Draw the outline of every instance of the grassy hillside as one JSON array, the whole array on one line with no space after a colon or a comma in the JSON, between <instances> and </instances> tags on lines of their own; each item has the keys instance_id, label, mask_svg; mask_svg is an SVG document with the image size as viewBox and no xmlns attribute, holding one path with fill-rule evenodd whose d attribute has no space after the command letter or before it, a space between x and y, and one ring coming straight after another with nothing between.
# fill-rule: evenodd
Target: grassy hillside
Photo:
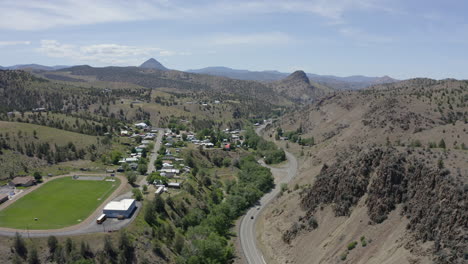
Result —
<instances>
[{"instance_id":1,"label":"grassy hillside","mask_svg":"<svg viewBox=\"0 0 468 264\"><path fill-rule=\"evenodd\" d=\"M53 144L63 145L71 142L77 146L86 147L92 144L97 144L97 137L76 133L54 128L32 124L25 123L11 122L0 121L0 133L6 137L7 133L11 140L24 144L35 142L45 142Z\"/></svg>"},{"instance_id":2,"label":"grassy hillside","mask_svg":"<svg viewBox=\"0 0 468 264\"><path fill-rule=\"evenodd\" d=\"M31 174L35 171L50 173L54 175L66 173L74 168L75 170L82 167L99 167L102 165L97 164L91 165L92 161L98 161L102 155L114 149L120 149L120 143L113 139L106 137L100 137L87 135L63 130L49 127L26 123L0 121L0 159L2 162L2 169L0 172L0 179L10 178L19 175L26 175ZM90 162L82 163L86 160Z\"/></svg>"}]
</instances>

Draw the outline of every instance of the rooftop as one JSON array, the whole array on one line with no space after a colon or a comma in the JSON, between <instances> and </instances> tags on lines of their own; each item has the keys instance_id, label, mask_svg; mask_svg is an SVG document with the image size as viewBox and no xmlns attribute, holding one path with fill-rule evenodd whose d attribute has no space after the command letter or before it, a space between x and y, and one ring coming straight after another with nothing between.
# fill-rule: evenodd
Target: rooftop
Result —
<instances>
[{"instance_id":1,"label":"rooftop","mask_svg":"<svg viewBox=\"0 0 468 264\"><path fill-rule=\"evenodd\" d=\"M124 211L128 210L135 201L135 199L124 199L120 201L112 201L107 204L104 208L104 210L115 210Z\"/></svg>"},{"instance_id":2,"label":"rooftop","mask_svg":"<svg viewBox=\"0 0 468 264\"><path fill-rule=\"evenodd\" d=\"M35 178L31 176L28 176L24 177L15 177L11 182L16 185L25 184L29 183L31 181L35 181Z\"/></svg>"}]
</instances>

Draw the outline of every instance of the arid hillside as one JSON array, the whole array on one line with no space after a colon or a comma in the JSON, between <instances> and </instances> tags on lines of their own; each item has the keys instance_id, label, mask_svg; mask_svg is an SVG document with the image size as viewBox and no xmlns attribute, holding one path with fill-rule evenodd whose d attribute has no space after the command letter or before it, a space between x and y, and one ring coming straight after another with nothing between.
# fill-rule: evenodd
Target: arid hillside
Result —
<instances>
[{"instance_id":1,"label":"arid hillside","mask_svg":"<svg viewBox=\"0 0 468 264\"><path fill-rule=\"evenodd\" d=\"M299 174L263 215L258 228L258 237L268 263L463 263L467 262L468 181L468 81L413 79L393 84L377 85L363 91L341 92L324 97L312 105L283 117L268 128L264 137L270 137L298 156L300 161Z\"/></svg>"}]
</instances>

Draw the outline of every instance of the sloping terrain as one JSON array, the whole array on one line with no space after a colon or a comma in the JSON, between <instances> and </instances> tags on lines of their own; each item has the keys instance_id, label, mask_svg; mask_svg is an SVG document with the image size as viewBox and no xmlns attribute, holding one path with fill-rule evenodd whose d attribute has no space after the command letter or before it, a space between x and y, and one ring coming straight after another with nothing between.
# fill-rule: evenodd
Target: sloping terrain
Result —
<instances>
[{"instance_id":1,"label":"sloping terrain","mask_svg":"<svg viewBox=\"0 0 468 264\"><path fill-rule=\"evenodd\" d=\"M284 147L288 147L300 157L300 171L298 177L289 185L288 190L265 212L259 232L260 241L263 249L273 263L369 263L463 263L466 259L468 210L467 206L468 166L468 81L415 79L393 84L377 85L363 91L335 93L303 109L285 116L268 130L266 136L275 137L279 128L285 133L299 135L301 146L295 143L278 140ZM303 144L304 139L313 138L314 144Z\"/></svg>"}]
</instances>

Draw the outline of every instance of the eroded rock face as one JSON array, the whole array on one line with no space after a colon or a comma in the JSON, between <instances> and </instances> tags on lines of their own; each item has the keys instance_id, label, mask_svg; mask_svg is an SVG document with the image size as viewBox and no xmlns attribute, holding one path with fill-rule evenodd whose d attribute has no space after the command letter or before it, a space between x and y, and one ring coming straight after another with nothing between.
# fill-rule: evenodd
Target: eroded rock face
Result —
<instances>
[{"instance_id":1,"label":"eroded rock face","mask_svg":"<svg viewBox=\"0 0 468 264\"><path fill-rule=\"evenodd\" d=\"M434 249L435 261L439 263L461 263L466 260L468 247L468 188L451 176L449 170L425 164L423 158L415 155L392 148L374 148L356 155L348 153L345 159L332 165L323 167L313 186L303 192L301 200L301 206L306 212L305 217L299 219L299 223L283 234L283 240L288 243L303 229L308 229L308 219L312 218L316 209L322 205L333 204L335 216L347 216L362 197L367 193L367 198L365 202L370 219L375 223L380 223L384 221L389 213L399 204L403 205L403 214L411 220L407 228L421 241L435 241Z\"/></svg>"}]
</instances>

